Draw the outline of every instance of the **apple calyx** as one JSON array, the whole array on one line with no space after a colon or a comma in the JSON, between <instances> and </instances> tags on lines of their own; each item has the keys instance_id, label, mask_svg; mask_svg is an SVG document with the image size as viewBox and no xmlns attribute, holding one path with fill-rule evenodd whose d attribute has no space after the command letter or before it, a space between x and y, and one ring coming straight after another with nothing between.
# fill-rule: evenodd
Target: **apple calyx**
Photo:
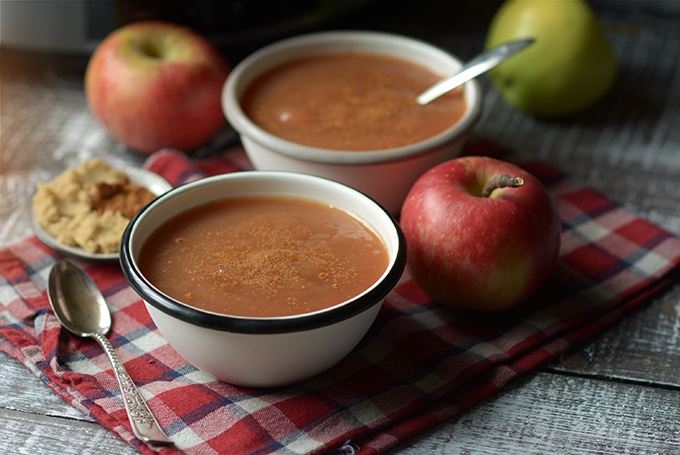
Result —
<instances>
[{"instance_id":1,"label":"apple calyx","mask_svg":"<svg viewBox=\"0 0 680 455\"><path fill-rule=\"evenodd\" d=\"M161 60L164 56L165 52L159 44L153 42L149 39L145 39L135 43L137 44L136 49L140 55L146 58L153 60Z\"/></svg>"},{"instance_id":2,"label":"apple calyx","mask_svg":"<svg viewBox=\"0 0 680 455\"><path fill-rule=\"evenodd\" d=\"M507 174L501 174L496 176L488 182L487 182L482 191L481 196L487 198L485 197L489 197L494 190L502 188L517 188L523 186L525 182L523 178L519 176L513 177Z\"/></svg>"}]
</instances>

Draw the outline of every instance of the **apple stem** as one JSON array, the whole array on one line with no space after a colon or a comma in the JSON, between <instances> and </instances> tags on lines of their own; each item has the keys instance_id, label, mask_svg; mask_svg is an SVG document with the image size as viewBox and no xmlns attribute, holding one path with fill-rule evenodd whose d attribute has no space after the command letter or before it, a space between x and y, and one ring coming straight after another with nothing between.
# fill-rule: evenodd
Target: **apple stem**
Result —
<instances>
[{"instance_id":1,"label":"apple stem","mask_svg":"<svg viewBox=\"0 0 680 455\"><path fill-rule=\"evenodd\" d=\"M507 174L501 174L496 176L485 185L482 191L482 197L489 197L492 192L496 189L505 188L507 187L514 188L520 187L524 185L525 181L522 177L518 176L517 177L513 177Z\"/></svg>"}]
</instances>

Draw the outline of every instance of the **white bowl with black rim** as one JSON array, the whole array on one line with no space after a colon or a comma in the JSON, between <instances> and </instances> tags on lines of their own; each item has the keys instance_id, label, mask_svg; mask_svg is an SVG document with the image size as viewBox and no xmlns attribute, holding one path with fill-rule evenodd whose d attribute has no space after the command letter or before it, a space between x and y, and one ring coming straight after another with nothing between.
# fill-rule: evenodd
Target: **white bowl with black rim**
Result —
<instances>
[{"instance_id":1,"label":"white bowl with black rim","mask_svg":"<svg viewBox=\"0 0 680 455\"><path fill-rule=\"evenodd\" d=\"M406 246L402 231L393 217L377 203L362 193L340 183L310 175L273 171L247 171L208 177L179 187L165 193L138 213L131 221L123 235L120 258L122 270L131 287L141 296L152 319L168 343L191 364L225 382L245 387L275 387L299 382L324 372L336 364L352 351L369 330L377 315L384 299L400 279L406 265ZM381 277L367 289L350 299L326 309L304 314L281 317L249 317L233 316L202 310L170 297L162 292L143 275L138 263L142 245L160 225L184 211L213 201L248 196L282 196L300 198L328 204L344 210L365 223L383 240L390 262Z\"/></svg>"}]
</instances>

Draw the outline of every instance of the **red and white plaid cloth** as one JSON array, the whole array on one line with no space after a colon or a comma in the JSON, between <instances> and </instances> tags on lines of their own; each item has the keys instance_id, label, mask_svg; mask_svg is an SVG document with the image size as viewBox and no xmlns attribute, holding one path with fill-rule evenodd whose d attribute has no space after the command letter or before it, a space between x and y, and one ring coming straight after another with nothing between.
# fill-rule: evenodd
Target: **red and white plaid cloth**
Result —
<instances>
[{"instance_id":1,"label":"red and white plaid cloth","mask_svg":"<svg viewBox=\"0 0 680 455\"><path fill-rule=\"evenodd\" d=\"M177 447L157 450L163 454L246 454L318 454L341 448L341 453L377 454L474 404L520 374L532 370L583 341L627 313L676 276L680 259L680 239L637 217L596 191L573 184L553 167L536 162L520 163L544 182L554 198L563 224L563 241L560 260L546 286L534 298L514 310L496 314L460 313L432 302L406 275L387 299L373 327L357 348L334 368L307 382L284 388L255 390L237 387L218 381L190 365L166 343L154 326L139 297L128 286L117 264L80 263L104 292L113 313L113 328L108 337L162 426ZM0 248L0 349L24 363L55 392L147 455L156 451L133 437L110 364L96 341L74 337L61 327L49 306L45 290L49 269L61 256L32 237ZM181 153L165 150L150 157L145 167L164 176L173 186L210 174L247 170L251 166L240 147L213 159L195 162ZM466 154L492 155L512 159L499 145L479 140L467 145Z\"/></svg>"}]
</instances>

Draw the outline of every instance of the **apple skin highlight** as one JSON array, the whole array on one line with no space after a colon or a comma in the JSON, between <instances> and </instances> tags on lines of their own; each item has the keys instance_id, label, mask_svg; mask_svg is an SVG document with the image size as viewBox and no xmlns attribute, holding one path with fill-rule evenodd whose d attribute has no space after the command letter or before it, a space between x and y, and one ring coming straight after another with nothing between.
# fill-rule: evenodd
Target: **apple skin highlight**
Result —
<instances>
[{"instance_id":1,"label":"apple skin highlight","mask_svg":"<svg viewBox=\"0 0 680 455\"><path fill-rule=\"evenodd\" d=\"M226 120L222 111L220 94L230 68L225 58L204 38L189 28L161 21L142 21L125 26L115 31L102 41L93 54L87 66L85 77L85 89L91 110L110 135L136 151L149 154L167 147L189 152L204 144L222 127Z\"/></svg>"},{"instance_id":2,"label":"apple skin highlight","mask_svg":"<svg viewBox=\"0 0 680 455\"><path fill-rule=\"evenodd\" d=\"M461 157L438 165L423 174L409 192L401 211L401 225L407 240L409 270L415 282L426 294L439 303L454 308L478 311L497 311L509 309L523 302L536 292L550 275L559 255L561 232L560 222L553 202L543 185L530 173L512 164L486 157ZM482 197L482 190L486 183L501 173L522 177L525 184L517 188L496 189L487 197Z\"/></svg>"}]
</instances>

